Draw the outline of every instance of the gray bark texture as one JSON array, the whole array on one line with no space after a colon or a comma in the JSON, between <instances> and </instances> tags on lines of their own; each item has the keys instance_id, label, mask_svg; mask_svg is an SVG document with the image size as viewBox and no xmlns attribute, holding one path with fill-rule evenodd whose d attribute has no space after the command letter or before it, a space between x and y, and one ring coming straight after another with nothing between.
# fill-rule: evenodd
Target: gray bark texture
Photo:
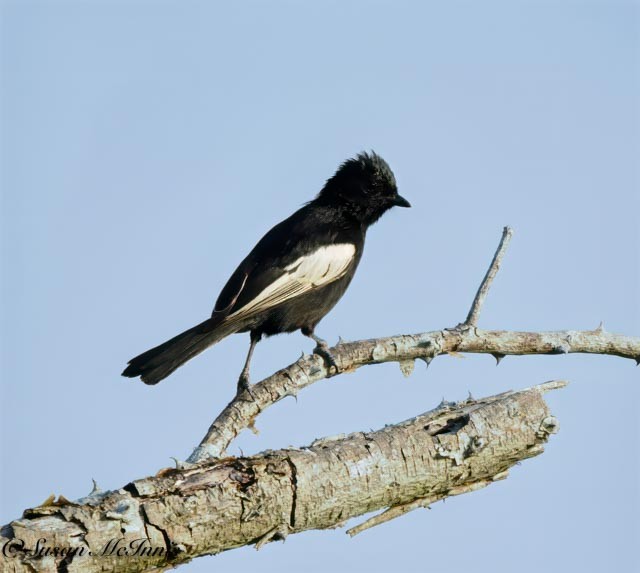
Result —
<instances>
[{"instance_id":1,"label":"gray bark texture","mask_svg":"<svg viewBox=\"0 0 640 573\"><path fill-rule=\"evenodd\" d=\"M640 365L640 339L605 332L602 323L593 331L520 332L480 330L477 326L482 307L500 267L513 234L513 229L507 225L503 230L501 239L487 271L477 291L465 321L454 328L437 331L344 343L340 341L330 352L341 373L349 373L362 366L385 362L398 362L403 375L408 376L413 372L416 359L423 360L428 366L436 356L463 352L492 354L498 364L507 355L516 355L585 353L606 354L633 359ZM303 355L298 361L279 371L252 387L251 392L242 392L217 416L199 445L188 459L188 464L222 456L233 439L245 428L253 428L254 419L268 407L288 396L296 396L300 390L335 373L317 354L307 357Z\"/></svg>"},{"instance_id":2,"label":"gray bark texture","mask_svg":"<svg viewBox=\"0 0 640 573\"><path fill-rule=\"evenodd\" d=\"M409 376L413 370L416 358L430 364L435 356L462 353L481 353L493 355L498 363L507 355L565 355L571 353L587 353L617 356L634 360L640 364L640 338L624 336L607 332L601 326L592 331L518 332L508 331L487 331L463 324L453 329L350 342L342 342L330 350L342 373L351 372L362 366L386 362L398 362L404 375ZM196 463L209 458L222 456L231 442L243 429L252 427L254 419L268 407L288 396L295 396L302 389L331 375L324 361L316 355L302 357L296 362L254 385L249 397L246 392L235 397L213 422L201 443L189 457L188 462Z\"/></svg>"},{"instance_id":3,"label":"gray bark texture","mask_svg":"<svg viewBox=\"0 0 640 573\"><path fill-rule=\"evenodd\" d=\"M508 469L519 461L542 453L544 441L559 428L541 396L544 391L564 386L564 381L554 381L524 390L460 403L443 403L434 410L378 431L326 438L303 448L269 451L250 457L224 457L227 447L242 430L253 427L255 418L268 407L318 381L336 374L319 356L306 356L236 396L216 418L188 461L110 492L96 491L76 502L52 497L0 530L0 572L121 572L162 571L195 558L247 545L257 546L306 530L338 527L351 518L383 510L347 531L352 535L449 496L471 492L506 477ZM418 358L429 364L438 354L491 353L499 363L505 355L591 353L615 355L640 362L640 339L606 332L601 325L593 331L527 332L488 331L477 328L480 311L513 233L507 226L465 321L452 329L339 344L330 350L340 373L347 373L365 365L397 361L404 375L410 375Z\"/></svg>"},{"instance_id":4,"label":"gray bark texture","mask_svg":"<svg viewBox=\"0 0 640 573\"><path fill-rule=\"evenodd\" d=\"M565 385L557 380L526 390L457 403L443 402L438 408L399 424L375 431L319 440L307 447L264 452L253 457L216 459L191 468L163 470L153 477L135 481L116 491L96 493L72 503L62 497L26 511L23 517L2 528L0 566L6 572L61 571L110 571L125 572L162 570L194 558L252 544L258 546L306 530L338 527L351 518L382 509L387 510L348 531L352 536L367 528L452 495L473 491L506 477L508 469L521 460L540 454L549 435L557 431L558 425L541 396L544 391ZM53 555L53 546L64 554Z\"/></svg>"}]
</instances>

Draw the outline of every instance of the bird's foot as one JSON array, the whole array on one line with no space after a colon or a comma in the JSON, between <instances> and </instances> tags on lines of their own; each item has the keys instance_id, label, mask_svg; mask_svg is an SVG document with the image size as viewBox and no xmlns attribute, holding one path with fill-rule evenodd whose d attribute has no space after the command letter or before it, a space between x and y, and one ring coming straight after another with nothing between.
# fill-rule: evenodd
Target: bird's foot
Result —
<instances>
[{"instance_id":1,"label":"bird's foot","mask_svg":"<svg viewBox=\"0 0 640 573\"><path fill-rule=\"evenodd\" d=\"M238 380L237 387L237 397L244 392L247 391L255 402L255 397L251 390L252 384L250 383L249 376L248 372L243 371L240 376Z\"/></svg>"},{"instance_id":2,"label":"bird's foot","mask_svg":"<svg viewBox=\"0 0 640 573\"><path fill-rule=\"evenodd\" d=\"M339 374L340 370L333 356L330 351L327 342L321 339L317 339L317 344L313 351L313 353L318 355L323 358L328 368L329 372L328 377ZM332 367L336 371L332 373Z\"/></svg>"}]
</instances>

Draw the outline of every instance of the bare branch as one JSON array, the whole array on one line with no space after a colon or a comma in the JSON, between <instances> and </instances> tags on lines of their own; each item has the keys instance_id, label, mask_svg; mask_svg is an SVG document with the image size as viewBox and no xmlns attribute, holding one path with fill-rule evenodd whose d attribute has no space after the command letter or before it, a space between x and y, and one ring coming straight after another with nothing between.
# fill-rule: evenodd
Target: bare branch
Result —
<instances>
[{"instance_id":1,"label":"bare branch","mask_svg":"<svg viewBox=\"0 0 640 573\"><path fill-rule=\"evenodd\" d=\"M550 414L541 394L547 390L565 385L558 381L517 392L509 392L478 400L442 404L434 410L401 423L373 432L359 432L342 438L318 440L306 448L271 451L247 458L227 458L188 469L165 469L156 476L132 482L116 492L92 492L88 497L72 503L62 497L25 511L24 516L1 529L0 570L19 572L49 571L120 572L163 570L195 558L254 543L258 547L300 531L338 527L346 520L378 510L387 511L348 531L351 535L437 500L472 491L506 477L508 469L519 461L540 454L548 437L557 431L558 423ZM32 552L43 538L47 547L67 548L66 553L39 557Z\"/></svg>"},{"instance_id":2,"label":"bare branch","mask_svg":"<svg viewBox=\"0 0 640 573\"><path fill-rule=\"evenodd\" d=\"M503 472L502 474L498 474L490 479L484 481L480 480L474 483L468 485L455 487L451 488L444 497L440 495L427 496L404 504L394 506L356 526L346 532L352 537L366 530L390 521L416 509L423 508L430 509L430 505L436 502L450 497L472 492L483 488L494 482L508 477L508 472Z\"/></svg>"},{"instance_id":3,"label":"bare branch","mask_svg":"<svg viewBox=\"0 0 640 573\"><path fill-rule=\"evenodd\" d=\"M640 363L640 340L606 333L601 325L593 332L564 331L548 333L538 333L495 331L480 331L476 325L487 294L496 275L513 234L512 228L506 226L489 268L477 292L465 322L452 329L416 334L338 344L331 352L342 372L350 372L364 365L397 360L404 375L408 376L413 372L414 360L419 357L429 365L436 355L459 352L489 353L495 357L497 366L507 354L566 354L572 352L611 354L634 359ZM233 439L245 428L253 428L255 419L262 411L287 396L296 396L299 390L330 375L320 357L303 355L297 362L279 371L253 386L250 394L246 392L236 396L218 416L211 425L204 438L188 459L188 463L197 463L208 458L222 456Z\"/></svg>"},{"instance_id":4,"label":"bare branch","mask_svg":"<svg viewBox=\"0 0 640 573\"><path fill-rule=\"evenodd\" d=\"M500 242L485 276L477 292L465 321L464 325L469 326L477 326L478 319L487 294L496 275L500 268L502 260L513 234L512 228L508 226L504 226L503 233Z\"/></svg>"},{"instance_id":5,"label":"bare branch","mask_svg":"<svg viewBox=\"0 0 640 573\"><path fill-rule=\"evenodd\" d=\"M510 465L543 452L542 443L559 428L556 419L549 414L541 393L567 384L557 380L524 390L456 404L443 402L436 410L375 432L318 440L306 448L264 452L254 457L222 458L229 444L244 428L253 428L256 416L279 400L331 375L323 359L315 355L303 357L237 396L216 419L187 462L176 462L176 469L163 470L154 477L134 481L118 491L102 492L96 486L88 496L73 503L61 496L49 500L0 530L0 568L15 571L134 571L163 570L196 557L250 544L258 547L302 530L338 527L350 518L382 509L380 513L347 531L351 536L444 498L474 491L506 477ZM486 331L476 328L479 314L513 232L506 226L497 251L472 304L466 322L452 329L339 344L330 351L343 374L361 366L396 361L406 377L413 372L416 358L429 363L439 354L478 353L493 355L498 364L506 355L592 353L632 358L640 364L640 338L607 333L601 325L594 331L526 332ZM37 554L23 551L36 548L43 538L51 546L68 548L64 554Z\"/></svg>"},{"instance_id":6,"label":"bare branch","mask_svg":"<svg viewBox=\"0 0 640 573\"><path fill-rule=\"evenodd\" d=\"M502 356L507 355L562 355L570 353L587 353L611 355L640 360L640 338L609 333L602 329L591 331L523 332L503 331L486 331L477 328L463 330L455 329L343 343L332 348L331 352L342 372L351 372L362 366L386 362L405 363L419 358L429 363L435 356L456 352L478 353ZM201 443L187 460L193 464L211 457L222 457L233 439L244 429L252 426L256 417L267 408L287 396L295 396L302 389L329 376L324 360L315 355L304 357L253 386L252 391L253 399L245 393L235 397L213 422Z\"/></svg>"}]
</instances>

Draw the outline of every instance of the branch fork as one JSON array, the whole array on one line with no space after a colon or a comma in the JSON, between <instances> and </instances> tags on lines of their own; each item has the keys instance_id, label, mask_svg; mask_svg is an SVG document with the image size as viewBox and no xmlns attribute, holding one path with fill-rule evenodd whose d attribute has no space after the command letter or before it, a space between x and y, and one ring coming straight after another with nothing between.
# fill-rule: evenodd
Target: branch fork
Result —
<instances>
[{"instance_id":1,"label":"branch fork","mask_svg":"<svg viewBox=\"0 0 640 573\"><path fill-rule=\"evenodd\" d=\"M253 429L256 417L275 403L332 374L321 356L304 356L236 396L215 419L203 439L185 463L175 459L176 467L161 470L156 476L133 481L117 491L101 491L96 484L89 495L74 502L52 497L0 530L0 545L6 548L20 540L31 548L43 537L53 544L75 549L68 555L42 559L23 552L10 557L0 554L0 568L20 572L47 571L118 572L163 570L198 557L253 543L258 550L267 543L304 530L341 527L349 519L375 511L382 511L346 531L351 536L451 496L472 492L506 478L512 465L542 453L544 443L560 428L541 396L544 392L566 386L560 379L519 391L455 403L443 401L435 410L378 430L323 438L306 447L264 452L250 457L224 457L228 446L243 429ZM493 355L497 365L507 355L589 353L613 355L640 361L640 338L608 333L601 324L593 331L522 332L481 330L477 325L485 299L498 271L513 233L510 227L505 227L497 250L475 296L466 320L455 328L352 342L340 342L330 350L342 373L381 362L398 362L405 377L412 374L416 358L428 365L441 354L477 353ZM106 541L116 539L132 542L144 539L159 552L136 559L99 555ZM80 549L90 551L87 556L77 555Z\"/></svg>"},{"instance_id":2,"label":"branch fork","mask_svg":"<svg viewBox=\"0 0 640 573\"><path fill-rule=\"evenodd\" d=\"M435 357L443 354L480 353L493 355L497 366L506 355L588 353L609 354L640 361L640 338L627 337L606 332L601 324L595 331L522 332L480 330L477 325L481 311L491 286L499 270L513 234L512 227L505 226L494 256L473 300L465 321L454 328L416 334L349 342L340 342L329 350L343 373L351 372L362 366L391 361L398 362L404 377L412 374L416 358L425 361L427 368ZM186 461L194 464L224 456L227 448L243 429L252 428L256 417L263 411L288 395L296 397L299 391L332 374L320 356L303 354L296 362L252 386L251 396L243 393L235 397L212 423L205 436Z\"/></svg>"}]
</instances>

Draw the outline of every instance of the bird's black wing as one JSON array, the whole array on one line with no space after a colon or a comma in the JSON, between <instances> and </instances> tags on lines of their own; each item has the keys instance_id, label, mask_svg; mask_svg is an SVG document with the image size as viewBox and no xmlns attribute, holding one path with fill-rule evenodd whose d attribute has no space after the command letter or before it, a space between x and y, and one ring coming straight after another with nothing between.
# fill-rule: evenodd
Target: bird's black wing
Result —
<instances>
[{"instance_id":1,"label":"bird's black wing","mask_svg":"<svg viewBox=\"0 0 640 573\"><path fill-rule=\"evenodd\" d=\"M343 233L316 217L313 211L304 207L274 227L264 236L238 267L222 290L213 311L213 317L223 315L226 322L240 322L251 318L286 301L328 284L344 276L355 259L358 240L349 233Z\"/></svg>"}]
</instances>

